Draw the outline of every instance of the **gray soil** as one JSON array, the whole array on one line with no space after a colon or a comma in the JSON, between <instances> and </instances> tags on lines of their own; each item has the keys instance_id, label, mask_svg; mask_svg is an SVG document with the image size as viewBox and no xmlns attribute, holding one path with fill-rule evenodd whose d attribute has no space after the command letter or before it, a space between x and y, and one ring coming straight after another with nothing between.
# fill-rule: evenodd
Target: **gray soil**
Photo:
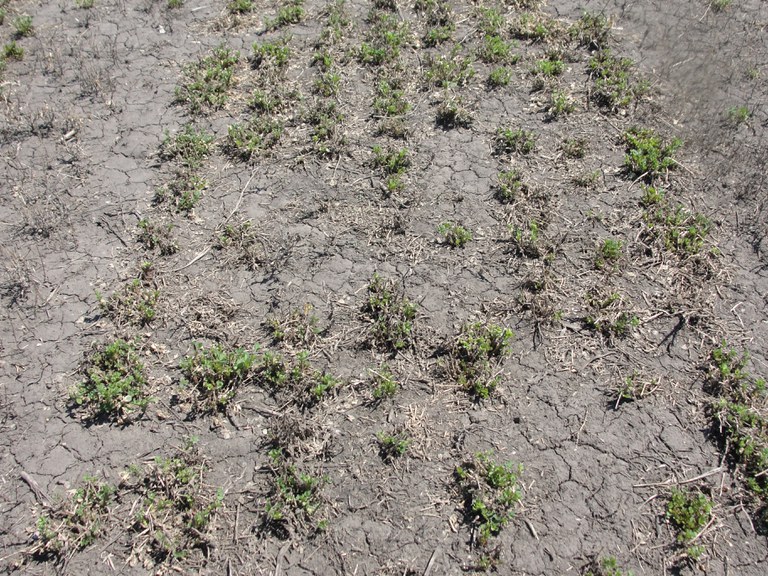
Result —
<instances>
[{"instance_id":1,"label":"gray soil","mask_svg":"<svg viewBox=\"0 0 768 576\"><path fill-rule=\"evenodd\" d=\"M410 24L409 38L395 59L376 66L360 61L360 46L369 39L371 1L347 0L344 33L336 43L321 43L332 3L306 0L302 21L267 31L284 2L255 0L253 11L234 16L225 0L186 0L176 9L165 0L34 1L4 0L0 41L23 47L23 59L7 58L0 76L0 445L0 572L32 574L459 574L486 571L502 574L766 574L766 498L756 490L723 432L710 386L712 351L724 346L751 352L745 371L768 377L768 107L768 4L760 0L736 0L721 8L704 0L552 1L531 12L563 31L542 39L513 37L526 2L448 0L456 25L449 41L430 48L423 40L428 18L409 1L393 3L392 19ZM256 376L243 383L225 409L207 411L179 367L198 345L278 353L290 366L305 354L315 371L335 377L335 389L317 399L298 389L269 389ZM652 181L671 201L710 223L700 245L682 254L653 233L643 201L648 177L626 171L624 132L637 125L683 141L675 163ZM145 368L151 401L145 411L94 418L70 399L96 349L118 338L131 342ZM584 11L610 17L610 51L634 61L633 77L649 82L648 91L614 111L597 103L588 63L596 52L566 32ZM514 516L486 541L457 470L487 451L496 462L520 464ZM499 382L486 399L466 390L455 376L455 343L463 327L477 322L514 330L509 353L489 363ZM162 145L189 124L214 136L210 152L193 171L208 183L191 210L158 195L182 169ZM176 96L188 70L220 45L240 52L224 105L195 112ZM286 93L280 141L243 159L228 146L228 127L255 117L251 95L280 88ZM366 305L375 272L416 306L412 330L402 347L377 337ZM475 57L483 47L477 7L497 8L504 17L502 33L518 56L508 86L488 87L491 65ZM143 524L137 517L154 493L129 470L156 470L175 458L184 460L196 474ZM704 496L713 507L693 538L684 539L668 511L675 490ZM269 516L286 473L317 478L316 511L286 501L284 518ZM93 537L84 542L71 513L89 482L113 487L109 503L96 514ZM399 120L405 133L398 135L372 105L383 78L398 78L410 108ZM445 88L427 79L430 61L455 49L454 58L471 57L475 76ZM253 45L284 37L292 50L287 70L275 77L250 60ZM108 307L135 279L140 293L157 291L154 318L135 318L133 305ZM410 165L393 191L372 150L407 148ZM496 132L502 127L534 131L536 146L529 154L500 149ZM328 49L339 77L336 94L324 95L314 87L323 72L312 59L319 46ZM311 113L332 102L340 114L330 140L317 139ZM498 173L518 169L526 190L507 203L497 199ZM375 376L385 363L400 387L392 398L374 398ZM211 509L206 523L194 524L178 501L186 492ZM450 247L437 227L455 221L473 235L463 247ZM456 102L469 121L445 126L435 120L445 102ZM550 79L532 71L551 52L565 63L561 74ZM560 92L574 104L571 113L552 118L549 95ZM618 259L596 264L605 239L621 242ZM407 438L405 454L386 455L380 437ZM154 245L141 236L140 221L151 222L167 246ZM19 15L32 16L31 34L15 32ZM583 141L584 157L566 154L567 140ZM629 379L643 384L625 397L619 392ZM49 518L57 535L42 533L39 518ZM608 572L602 563L612 557L621 571ZM159 532L175 542L163 550Z\"/></svg>"}]
</instances>

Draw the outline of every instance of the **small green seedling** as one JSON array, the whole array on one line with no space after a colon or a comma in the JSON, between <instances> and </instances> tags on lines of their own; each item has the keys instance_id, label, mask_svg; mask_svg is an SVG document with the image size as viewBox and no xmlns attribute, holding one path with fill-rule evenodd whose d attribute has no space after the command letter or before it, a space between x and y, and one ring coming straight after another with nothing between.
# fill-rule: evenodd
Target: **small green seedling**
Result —
<instances>
[{"instance_id":1,"label":"small green seedling","mask_svg":"<svg viewBox=\"0 0 768 576\"><path fill-rule=\"evenodd\" d=\"M741 105L743 106L736 106L728 109L728 117L731 122L736 125L741 124L747 123L750 118L752 114L747 106Z\"/></svg>"},{"instance_id":2,"label":"small green seedling","mask_svg":"<svg viewBox=\"0 0 768 576\"><path fill-rule=\"evenodd\" d=\"M395 460L405 455L411 443L411 441L405 432L398 432L391 434L387 434L383 432L379 432L376 436L379 447L379 454L385 463L391 463Z\"/></svg>"},{"instance_id":3,"label":"small green seedling","mask_svg":"<svg viewBox=\"0 0 768 576\"><path fill-rule=\"evenodd\" d=\"M15 35L18 38L30 36L34 34L34 29L33 24L32 17L28 15L22 15L14 19L13 24Z\"/></svg>"},{"instance_id":4,"label":"small green seedling","mask_svg":"<svg viewBox=\"0 0 768 576\"><path fill-rule=\"evenodd\" d=\"M667 505L666 517L677 530L677 542L686 545L694 541L708 525L712 516L712 502L703 494L697 491L690 491L674 489Z\"/></svg>"},{"instance_id":5,"label":"small green seedling","mask_svg":"<svg viewBox=\"0 0 768 576\"><path fill-rule=\"evenodd\" d=\"M447 366L447 373L459 386L477 400L483 400L489 398L499 384L501 371L497 366L510 352L511 342L514 337L512 330L493 324L479 322L463 326L461 330L452 343Z\"/></svg>"},{"instance_id":6,"label":"small green seedling","mask_svg":"<svg viewBox=\"0 0 768 576\"><path fill-rule=\"evenodd\" d=\"M371 370L371 384L373 388L372 395L375 402L380 402L388 398L394 397L400 387L387 364L383 363L377 370Z\"/></svg>"},{"instance_id":7,"label":"small green seedling","mask_svg":"<svg viewBox=\"0 0 768 576\"><path fill-rule=\"evenodd\" d=\"M469 460L456 467L454 475L463 505L464 523L472 529L472 543L481 548L488 547L492 538L497 536L514 516L514 508L522 497L518 482L523 467L509 462L500 463L494 460L494 455L491 451L477 453Z\"/></svg>"},{"instance_id":8,"label":"small green seedling","mask_svg":"<svg viewBox=\"0 0 768 576\"><path fill-rule=\"evenodd\" d=\"M445 244L453 248L463 248L468 242L472 240L472 233L461 225L454 222L444 222L439 225L437 230L439 234L443 236Z\"/></svg>"},{"instance_id":9,"label":"small green seedling","mask_svg":"<svg viewBox=\"0 0 768 576\"><path fill-rule=\"evenodd\" d=\"M495 186L495 196L501 203L509 204L519 200L519 199L528 195L528 187L523 181L521 171L513 169L501 172L497 176L497 183Z\"/></svg>"},{"instance_id":10,"label":"small green seedling","mask_svg":"<svg viewBox=\"0 0 768 576\"><path fill-rule=\"evenodd\" d=\"M527 155L535 150L536 142L536 136L534 132L522 129L503 128L499 128L496 135L495 144L497 153L501 153Z\"/></svg>"},{"instance_id":11,"label":"small green seedling","mask_svg":"<svg viewBox=\"0 0 768 576\"><path fill-rule=\"evenodd\" d=\"M414 325L417 309L415 305L409 301L402 290L398 289L395 283L384 279L376 273L369 284L367 301L363 308L363 312L372 321L371 332L373 343L377 346L395 351L404 349L412 345Z\"/></svg>"},{"instance_id":12,"label":"small green seedling","mask_svg":"<svg viewBox=\"0 0 768 576\"><path fill-rule=\"evenodd\" d=\"M151 401L146 390L148 385L144 368L132 343L119 339L95 349L86 362L83 369L85 377L71 393L71 399L75 406L84 410L86 418L93 420L105 419L124 423L135 412L143 413Z\"/></svg>"},{"instance_id":13,"label":"small green seedling","mask_svg":"<svg viewBox=\"0 0 768 576\"><path fill-rule=\"evenodd\" d=\"M275 30L294 24L297 24L302 21L305 15L304 4L304 0L285 0L285 3L279 7L275 18L271 20L267 20L265 24L266 31Z\"/></svg>"},{"instance_id":14,"label":"small green seedling","mask_svg":"<svg viewBox=\"0 0 768 576\"><path fill-rule=\"evenodd\" d=\"M489 75L487 82L488 86L492 88L499 88L508 85L512 78L512 70L505 66L501 66L493 69Z\"/></svg>"},{"instance_id":15,"label":"small green seedling","mask_svg":"<svg viewBox=\"0 0 768 576\"><path fill-rule=\"evenodd\" d=\"M2 53L4 59L15 60L22 60L24 56L24 49L15 42L17 41L12 41L4 45Z\"/></svg>"},{"instance_id":16,"label":"small green seedling","mask_svg":"<svg viewBox=\"0 0 768 576\"><path fill-rule=\"evenodd\" d=\"M668 141L651 129L647 128L633 128L624 133L624 139L626 146L626 152L624 164L628 172L634 176L643 178L650 182L655 178L662 175L678 165L673 155L682 147L682 140L675 138Z\"/></svg>"},{"instance_id":17,"label":"small green seedling","mask_svg":"<svg viewBox=\"0 0 768 576\"><path fill-rule=\"evenodd\" d=\"M279 449L274 449L269 452L270 460L268 467L271 475L269 491L266 497L262 522L263 529L282 537L288 536L290 528L295 529L321 531L327 527L327 519L318 518L324 503L321 493L322 488L327 481L325 477L315 476L309 473L300 472L294 465L289 463Z\"/></svg>"},{"instance_id":18,"label":"small green seedling","mask_svg":"<svg viewBox=\"0 0 768 576\"><path fill-rule=\"evenodd\" d=\"M600 269L604 269L610 266L614 266L619 260L622 254L623 242L612 238L607 238L602 241L598 248L594 263L596 268Z\"/></svg>"},{"instance_id":19,"label":"small green seedling","mask_svg":"<svg viewBox=\"0 0 768 576\"><path fill-rule=\"evenodd\" d=\"M623 570L614 556L609 556L600 559L596 558L593 560L584 576L634 576L634 572Z\"/></svg>"}]
</instances>

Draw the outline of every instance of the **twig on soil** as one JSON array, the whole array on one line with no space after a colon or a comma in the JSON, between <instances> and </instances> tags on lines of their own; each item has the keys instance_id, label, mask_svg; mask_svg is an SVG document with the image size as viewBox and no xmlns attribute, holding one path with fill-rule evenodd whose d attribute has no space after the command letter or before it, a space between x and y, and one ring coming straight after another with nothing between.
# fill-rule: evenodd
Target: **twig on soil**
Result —
<instances>
[{"instance_id":1,"label":"twig on soil","mask_svg":"<svg viewBox=\"0 0 768 576\"><path fill-rule=\"evenodd\" d=\"M430 574L438 554L441 551L439 546L435 548L432 554L424 571L423 576L428 576Z\"/></svg>"},{"instance_id":2,"label":"twig on soil","mask_svg":"<svg viewBox=\"0 0 768 576\"><path fill-rule=\"evenodd\" d=\"M43 506L47 508L51 508L51 504L50 500L47 495L43 492L39 485L30 475L23 470L20 474L20 478L26 482L34 494L38 502Z\"/></svg>"},{"instance_id":3,"label":"twig on soil","mask_svg":"<svg viewBox=\"0 0 768 576\"><path fill-rule=\"evenodd\" d=\"M211 250L212 246L207 246L203 251L193 258L190 262L183 266L173 271L175 273L183 270L191 266L203 257Z\"/></svg>"},{"instance_id":4,"label":"twig on soil","mask_svg":"<svg viewBox=\"0 0 768 576\"><path fill-rule=\"evenodd\" d=\"M235 206L228 216L224 220L221 224L224 224L231 219L233 215L237 212L243 199L245 191L249 186L255 174L255 171L252 171L250 176L245 185L241 190L238 200Z\"/></svg>"},{"instance_id":5,"label":"twig on soil","mask_svg":"<svg viewBox=\"0 0 768 576\"><path fill-rule=\"evenodd\" d=\"M723 472L723 466L718 466L718 467L692 478L681 480L679 481L671 478L662 482L637 484L633 485L633 488L638 488L653 487L689 484L708 477Z\"/></svg>"},{"instance_id":6,"label":"twig on soil","mask_svg":"<svg viewBox=\"0 0 768 576\"><path fill-rule=\"evenodd\" d=\"M538 541L540 540L540 539L535 528L531 522L527 519L524 519L524 522L529 530L529 531L534 538Z\"/></svg>"}]
</instances>

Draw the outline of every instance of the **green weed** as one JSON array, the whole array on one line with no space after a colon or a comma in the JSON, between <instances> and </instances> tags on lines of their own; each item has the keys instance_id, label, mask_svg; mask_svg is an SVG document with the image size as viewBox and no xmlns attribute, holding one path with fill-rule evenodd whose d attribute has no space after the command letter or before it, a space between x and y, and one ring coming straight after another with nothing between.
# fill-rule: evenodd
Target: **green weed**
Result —
<instances>
[{"instance_id":1,"label":"green weed","mask_svg":"<svg viewBox=\"0 0 768 576\"><path fill-rule=\"evenodd\" d=\"M234 72L240 56L239 52L230 50L223 46L219 46L213 50L211 55L201 59L198 63L187 66L184 70L184 83L175 90L175 101L186 104L191 114L201 114L220 109L224 106L228 99L228 91L233 81Z\"/></svg>"},{"instance_id":2,"label":"green weed","mask_svg":"<svg viewBox=\"0 0 768 576\"><path fill-rule=\"evenodd\" d=\"M393 398L399 389L399 385L387 364L382 363L377 370L371 370L371 384L373 388L372 395L375 402L380 402L387 398Z\"/></svg>"},{"instance_id":3,"label":"green weed","mask_svg":"<svg viewBox=\"0 0 768 576\"><path fill-rule=\"evenodd\" d=\"M203 178L192 173L186 172L180 172L176 174L175 178L165 185L158 188L155 192L154 203L159 205L170 199L178 212L182 212L188 214L192 212L202 198L204 192L208 186L208 182Z\"/></svg>"},{"instance_id":4,"label":"green weed","mask_svg":"<svg viewBox=\"0 0 768 576\"><path fill-rule=\"evenodd\" d=\"M437 230L439 234L443 236L445 244L453 248L463 248L468 242L472 240L472 233L461 225L454 222L444 222L439 225Z\"/></svg>"},{"instance_id":5,"label":"green weed","mask_svg":"<svg viewBox=\"0 0 768 576\"><path fill-rule=\"evenodd\" d=\"M94 5L94 0L75 0L75 5L77 8L84 9L89 9L93 7Z\"/></svg>"},{"instance_id":6,"label":"green weed","mask_svg":"<svg viewBox=\"0 0 768 576\"><path fill-rule=\"evenodd\" d=\"M550 52L546 58L537 61L534 68L535 73L550 77L560 76L565 70L565 64L558 52Z\"/></svg>"},{"instance_id":7,"label":"green weed","mask_svg":"<svg viewBox=\"0 0 768 576\"><path fill-rule=\"evenodd\" d=\"M241 348L228 350L218 343L206 349L200 343L194 343L194 355L183 358L179 365L183 375L182 385L194 388L197 396L195 400L197 409L210 412L225 412L236 394L239 388L254 381L259 357L254 353Z\"/></svg>"},{"instance_id":8,"label":"green weed","mask_svg":"<svg viewBox=\"0 0 768 576\"><path fill-rule=\"evenodd\" d=\"M564 32L563 27L554 19L541 12L522 12L515 21L511 23L510 30L513 36L520 39L529 40L535 42L548 42L554 40Z\"/></svg>"},{"instance_id":9,"label":"green weed","mask_svg":"<svg viewBox=\"0 0 768 576\"><path fill-rule=\"evenodd\" d=\"M305 348L311 347L317 340L321 332L318 317L314 314L313 307L309 304L305 304L301 310L295 309L280 317L268 319L266 324L271 336L275 342L292 346L301 346Z\"/></svg>"},{"instance_id":10,"label":"green weed","mask_svg":"<svg viewBox=\"0 0 768 576\"><path fill-rule=\"evenodd\" d=\"M378 11L374 9L368 17L370 28L366 36L366 41L362 43L357 55L359 61L364 64L372 66L380 66L384 64L394 64L399 58L401 49L407 44L410 38L410 32L407 22L402 21L396 16L388 12Z\"/></svg>"},{"instance_id":11,"label":"green weed","mask_svg":"<svg viewBox=\"0 0 768 576\"><path fill-rule=\"evenodd\" d=\"M634 576L633 572L624 570L618 563L615 557L610 556L599 559L595 557L584 576Z\"/></svg>"},{"instance_id":12,"label":"green weed","mask_svg":"<svg viewBox=\"0 0 768 576\"><path fill-rule=\"evenodd\" d=\"M599 50L604 47L610 41L612 24L610 20L603 14L593 14L584 12L577 22L572 25L569 30L571 37L575 39L579 45L584 46L591 50Z\"/></svg>"},{"instance_id":13,"label":"green weed","mask_svg":"<svg viewBox=\"0 0 768 576\"><path fill-rule=\"evenodd\" d=\"M753 115L747 106L742 105L729 108L727 112L728 118L734 125L742 124L746 123L750 118Z\"/></svg>"},{"instance_id":14,"label":"green weed","mask_svg":"<svg viewBox=\"0 0 768 576\"><path fill-rule=\"evenodd\" d=\"M338 73L332 72L325 72L316 79L313 85L313 91L317 94L326 98L336 96L338 95L340 89L341 77Z\"/></svg>"},{"instance_id":15,"label":"green weed","mask_svg":"<svg viewBox=\"0 0 768 576\"><path fill-rule=\"evenodd\" d=\"M404 431L400 431L392 434L381 432L377 433L376 437L379 445L379 455L385 463L391 463L397 459L405 455L412 442Z\"/></svg>"},{"instance_id":16,"label":"green weed","mask_svg":"<svg viewBox=\"0 0 768 576\"><path fill-rule=\"evenodd\" d=\"M526 226L514 226L510 225L511 241L513 247L513 251L517 256L536 259L541 257L544 253L541 241L542 237L539 223L535 220L530 220Z\"/></svg>"},{"instance_id":17,"label":"green weed","mask_svg":"<svg viewBox=\"0 0 768 576\"><path fill-rule=\"evenodd\" d=\"M624 161L625 167L629 173L637 177L642 177L648 182L674 168L677 164L673 155L682 147L682 142L678 137L668 141L651 129L647 128L632 128L624 133L624 139L626 146L626 153Z\"/></svg>"},{"instance_id":18,"label":"green weed","mask_svg":"<svg viewBox=\"0 0 768 576\"><path fill-rule=\"evenodd\" d=\"M276 449L271 451L269 469L271 474L270 487L266 498L262 526L282 538L288 537L291 529L307 529L311 526L316 530L323 530L327 525L327 519L316 520L323 505L321 490L328 479L301 472L292 464L288 463L280 450Z\"/></svg>"},{"instance_id":19,"label":"green weed","mask_svg":"<svg viewBox=\"0 0 768 576\"><path fill-rule=\"evenodd\" d=\"M177 9L182 7L184 3L184 0L168 0L167 5L169 9ZM85 0L87 1L91 1L92 3L92 0Z\"/></svg>"},{"instance_id":20,"label":"green weed","mask_svg":"<svg viewBox=\"0 0 768 576\"><path fill-rule=\"evenodd\" d=\"M678 531L677 542L681 544L688 544L694 540L710 521L712 509L712 503L703 493L674 489L667 505L666 517Z\"/></svg>"},{"instance_id":21,"label":"green weed","mask_svg":"<svg viewBox=\"0 0 768 576\"><path fill-rule=\"evenodd\" d=\"M376 273L372 278L368 288L367 300L363 308L363 312L372 323L370 329L373 343L377 346L395 351L407 348L413 344L414 333L414 326L417 308L393 282L384 279Z\"/></svg>"},{"instance_id":22,"label":"green weed","mask_svg":"<svg viewBox=\"0 0 768 576\"><path fill-rule=\"evenodd\" d=\"M331 0L326 8L327 22L321 32L318 44L323 45L333 45L338 43L343 39L344 31L350 24L350 20L345 10L346 0Z\"/></svg>"},{"instance_id":23,"label":"green weed","mask_svg":"<svg viewBox=\"0 0 768 576\"><path fill-rule=\"evenodd\" d=\"M183 167L192 170L198 169L202 164L203 161L209 154L214 137L203 130L196 130L191 124L187 124L184 129L173 137L166 133L160 149L160 157L167 160L178 160Z\"/></svg>"},{"instance_id":24,"label":"green weed","mask_svg":"<svg viewBox=\"0 0 768 576\"><path fill-rule=\"evenodd\" d=\"M495 140L495 146L497 153L518 154L525 155L529 154L535 150L536 142L536 136L534 132L522 129L502 128L498 128Z\"/></svg>"},{"instance_id":25,"label":"green weed","mask_svg":"<svg viewBox=\"0 0 768 576\"><path fill-rule=\"evenodd\" d=\"M504 40L500 36L494 35L490 35L485 37L477 53L481 61L491 64L498 63L503 63L514 64L519 60L519 56L513 54L513 44Z\"/></svg>"},{"instance_id":26,"label":"green weed","mask_svg":"<svg viewBox=\"0 0 768 576\"><path fill-rule=\"evenodd\" d=\"M549 105L546 112L548 119L553 120L566 116L575 110L575 104L567 92L555 90L550 93Z\"/></svg>"},{"instance_id":27,"label":"green weed","mask_svg":"<svg viewBox=\"0 0 768 576\"><path fill-rule=\"evenodd\" d=\"M267 42L255 42L252 47L251 64L254 68L283 71L285 70L289 62L291 54L291 50L289 45L290 37L284 36L275 40Z\"/></svg>"},{"instance_id":28,"label":"green weed","mask_svg":"<svg viewBox=\"0 0 768 576\"><path fill-rule=\"evenodd\" d=\"M339 110L336 102L325 100L316 103L315 107L306 114L306 121L312 127L311 137L314 148L318 154L326 156L339 154L347 142L342 129L345 117Z\"/></svg>"},{"instance_id":29,"label":"green weed","mask_svg":"<svg viewBox=\"0 0 768 576\"><path fill-rule=\"evenodd\" d=\"M31 555L42 559L53 558L61 559L77 551L87 548L100 536L104 529L104 525L109 515L110 507L114 502L115 494L114 488L93 476L87 475L82 478L81 485L63 501L37 518L35 526L35 544L27 551Z\"/></svg>"},{"instance_id":30,"label":"green weed","mask_svg":"<svg viewBox=\"0 0 768 576\"><path fill-rule=\"evenodd\" d=\"M160 254L164 256L172 255L178 251L178 243L173 238L171 233L173 228L173 223L166 226L160 226L153 223L146 218L139 221L138 225L139 231L138 241L148 250L159 250Z\"/></svg>"},{"instance_id":31,"label":"green weed","mask_svg":"<svg viewBox=\"0 0 768 576\"><path fill-rule=\"evenodd\" d=\"M528 186L523 182L522 173L518 170L513 169L501 172L497 175L497 182L494 188L494 196L501 202L507 204L512 203L527 195L528 191Z\"/></svg>"},{"instance_id":32,"label":"green weed","mask_svg":"<svg viewBox=\"0 0 768 576\"><path fill-rule=\"evenodd\" d=\"M566 157L572 159L583 159L586 155L588 148L588 141L583 138L574 138L572 139L568 139L563 142L561 146L561 150Z\"/></svg>"},{"instance_id":33,"label":"green weed","mask_svg":"<svg viewBox=\"0 0 768 576\"><path fill-rule=\"evenodd\" d=\"M604 48L590 59L588 66L591 78L593 79L592 98L597 104L615 111L628 105L639 98L650 89L646 82L636 80L633 75L634 63L629 58L616 58L609 49Z\"/></svg>"},{"instance_id":34,"label":"green weed","mask_svg":"<svg viewBox=\"0 0 768 576\"><path fill-rule=\"evenodd\" d=\"M494 460L494 455L491 451L477 453L469 460L456 467L454 475L463 504L464 523L471 527L473 543L481 548L489 546L491 539L497 536L514 516L514 508L522 497L518 483L523 467L509 462L501 463Z\"/></svg>"},{"instance_id":35,"label":"green weed","mask_svg":"<svg viewBox=\"0 0 768 576\"><path fill-rule=\"evenodd\" d=\"M400 86L400 82L396 80L381 80L377 85L376 92L376 96L373 103L373 108L375 113L380 116L391 117L403 116L409 111L411 107L404 97L405 91Z\"/></svg>"},{"instance_id":36,"label":"green weed","mask_svg":"<svg viewBox=\"0 0 768 576\"><path fill-rule=\"evenodd\" d=\"M75 388L70 395L74 405L84 410L88 419L108 419L114 421L125 421L132 412L144 412L151 400L146 394L147 382L143 365L140 361L133 344L118 339L95 350L88 358L83 369L85 378Z\"/></svg>"},{"instance_id":37,"label":"green weed","mask_svg":"<svg viewBox=\"0 0 768 576\"><path fill-rule=\"evenodd\" d=\"M12 41L4 45L2 52L3 58L11 60L22 60L24 56L24 49L15 42L17 41Z\"/></svg>"},{"instance_id":38,"label":"green weed","mask_svg":"<svg viewBox=\"0 0 768 576\"><path fill-rule=\"evenodd\" d=\"M644 202L647 206L643 218L645 226L643 233L644 238L651 244L655 244L662 250L676 254L682 258L699 254L703 248L711 227L709 219L700 214L690 212L680 205L672 205L658 188L648 187L645 193Z\"/></svg>"},{"instance_id":39,"label":"green weed","mask_svg":"<svg viewBox=\"0 0 768 576\"><path fill-rule=\"evenodd\" d=\"M447 369L448 374L462 389L466 391L474 398L479 400L489 398L496 388L500 380L500 371L497 366L510 352L511 341L514 337L512 330L494 324L478 323L464 325L459 333L451 344Z\"/></svg>"},{"instance_id":40,"label":"green weed","mask_svg":"<svg viewBox=\"0 0 768 576\"><path fill-rule=\"evenodd\" d=\"M487 83L491 88L496 88L506 86L510 83L512 76L512 71L508 67L502 66L493 69L489 75Z\"/></svg>"},{"instance_id":41,"label":"green weed","mask_svg":"<svg viewBox=\"0 0 768 576\"><path fill-rule=\"evenodd\" d=\"M254 10L253 0L233 0L228 3L227 7L230 13L235 14L244 14L250 12Z\"/></svg>"}]
</instances>

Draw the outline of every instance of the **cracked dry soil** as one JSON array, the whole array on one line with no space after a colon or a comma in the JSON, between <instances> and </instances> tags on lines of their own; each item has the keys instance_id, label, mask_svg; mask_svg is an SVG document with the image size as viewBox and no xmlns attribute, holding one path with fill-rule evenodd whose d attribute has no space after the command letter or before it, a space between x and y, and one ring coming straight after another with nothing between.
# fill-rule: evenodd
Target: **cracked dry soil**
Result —
<instances>
[{"instance_id":1,"label":"cracked dry soil","mask_svg":"<svg viewBox=\"0 0 768 576\"><path fill-rule=\"evenodd\" d=\"M745 372L768 376L767 45L768 5L760 0L623 0L536 2L521 0L331 1L3 0L0 144L2 154L0 400L0 571L29 574L463 574L765 574L768 555L764 471L749 468L742 429L724 433L723 389L711 386L716 350L750 351ZM100 413L75 397L98 351L117 340L126 343L145 380L146 406L128 391ZM670 164L655 172L627 167L627 134L634 126L683 141ZM212 400L197 363L206 350L240 354L235 378ZM607 53L626 60L627 102L612 101L593 63ZM687 537L669 510L676 491L703 497L711 507ZM749 434L768 451L765 398L752 398ZM500 344L477 351L485 329L496 329ZM583 28L585 11L604 27L593 37ZM201 149L199 154L181 146L184 130Z\"/></svg>"}]
</instances>

